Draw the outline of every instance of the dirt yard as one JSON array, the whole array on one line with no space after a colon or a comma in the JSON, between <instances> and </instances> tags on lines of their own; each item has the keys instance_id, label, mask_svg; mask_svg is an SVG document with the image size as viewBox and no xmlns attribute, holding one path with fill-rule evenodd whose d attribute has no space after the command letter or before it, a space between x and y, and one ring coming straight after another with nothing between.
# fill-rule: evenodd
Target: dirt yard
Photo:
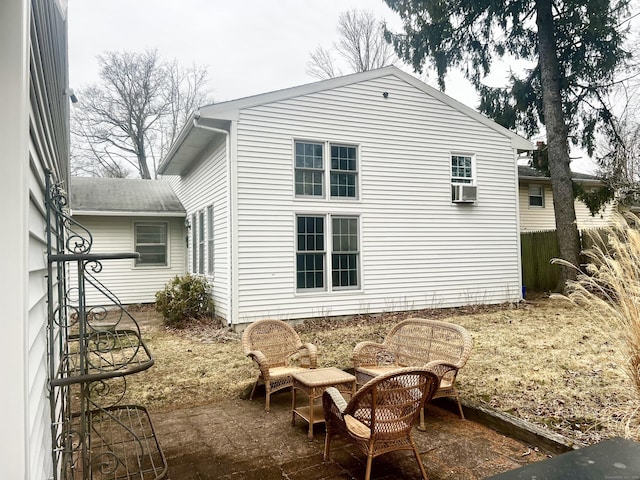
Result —
<instances>
[{"instance_id":1,"label":"dirt yard","mask_svg":"<svg viewBox=\"0 0 640 480\"><path fill-rule=\"evenodd\" d=\"M624 362L615 329L608 325L598 325L581 310L566 301L538 298L515 305L507 305L412 312L411 316L437 318L460 324L470 331L474 339L474 348L468 364L458 375L459 388L464 401L490 407L543 426L586 445L612 436L625 434L625 423L637 402L624 370ZM257 374L257 369L242 353L239 334L207 324L196 324L180 331L164 328L152 308L146 307L135 313L141 324L144 340L156 359L154 368L129 378L128 393L130 400L144 404L151 410L163 411L209 404L222 400L246 395ZM316 319L297 326L303 341L310 341L318 347L320 366L350 367L351 352L356 343L363 340L381 341L392 324L407 316L407 313L388 313L380 316L358 316L341 320Z\"/></svg>"}]
</instances>

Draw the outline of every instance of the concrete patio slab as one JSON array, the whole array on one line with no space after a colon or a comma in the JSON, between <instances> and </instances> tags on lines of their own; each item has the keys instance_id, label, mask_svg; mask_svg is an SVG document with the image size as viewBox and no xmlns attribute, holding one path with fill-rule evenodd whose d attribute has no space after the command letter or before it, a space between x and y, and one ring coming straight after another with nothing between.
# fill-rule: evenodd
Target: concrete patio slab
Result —
<instances>
[{"instance_id":1,"label":"concrete patio slab","mask_svg":"<svg viewBox=\"0 0 640 480\"><path fill-rule=\"evenodd\" d=\"M272 396L272 404L270 413L264 411L264 398L258 396L252 400L233 399L210 406L152 413L155 429L169 466L169 479L174 480L234 479L253 480L287 479L291 480L364 479L366 457L338 436L332 443L332 459L327 462L323 462L324 425L316 425L313 442L307 440L307 423L299 419L291 426L290 393L282 392ZM492 429L470 420L461 420L456 414L431 404L427 410L427 432L421 432L414 428L413 435L430 480L475 480L504 472L548 457L536 447L503 435ZM420 473L412 452L391 452L373 460L372 479L420 479Z\"/></svg>"}]
</instances>

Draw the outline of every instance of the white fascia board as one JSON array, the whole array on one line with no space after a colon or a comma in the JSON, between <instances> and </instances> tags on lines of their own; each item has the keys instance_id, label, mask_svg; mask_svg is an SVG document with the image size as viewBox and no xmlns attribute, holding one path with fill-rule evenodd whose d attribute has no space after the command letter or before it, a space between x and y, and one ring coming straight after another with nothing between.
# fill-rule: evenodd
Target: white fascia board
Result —
<instances>
[{"instance_id":1,"label":"white fascia board","mask_svg":"<svg viewBox=\"0 0 640 480\"><path fill-rule=\"evenodd\" d=\"M71 209L70 214L75 217L82 216L93 216L116 217L163 217L186 218L186 212L161 212L139 211L106 211L84 210L75 210Z\"/></svg>"}]
</instances>

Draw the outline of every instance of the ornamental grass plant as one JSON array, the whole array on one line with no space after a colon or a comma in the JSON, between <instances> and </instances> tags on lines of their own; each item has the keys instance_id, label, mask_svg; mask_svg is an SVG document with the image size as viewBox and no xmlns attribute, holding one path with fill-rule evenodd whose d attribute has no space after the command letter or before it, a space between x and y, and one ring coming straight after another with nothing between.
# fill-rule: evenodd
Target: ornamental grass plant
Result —
<instances>
[{"instance_id":1,"label":"ornamental grass plant","mask_svg":"<svg viewBox=\"0 0 640 480\"><path fill-rule=\"evenodd\" d=\"M621 363L630 380L628 384L633 391L629 395L630 400L625 404L615 406L622 411L616 413L625 417L625 435L632 438L640 439L640 218L630 213L616 215L609 227L588 233L592 246L583 252L587 264L579 273L577 279L568 284L566 298L587 311L592 319L605 331L611 333L621 355ZM566 263L557 260L556 263Z\"/></svg>"}]
</instances>

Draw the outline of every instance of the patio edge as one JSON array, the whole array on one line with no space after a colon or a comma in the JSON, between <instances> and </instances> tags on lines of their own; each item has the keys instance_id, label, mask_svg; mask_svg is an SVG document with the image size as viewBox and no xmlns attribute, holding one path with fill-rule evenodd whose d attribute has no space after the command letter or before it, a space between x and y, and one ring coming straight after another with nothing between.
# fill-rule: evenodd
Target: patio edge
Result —
<instances>
[{"instance_id":1,"label":"patio edge","mask_svg":"<svg viewBox=\"0 0 640 480\"><path fill-rule=\"evenodd\" d=\"M509 414L496 411L474 403L462 401L462 407L466 419L480 423L510 437L538 447L545 452L554 455L564 453L584 447L585 445ZM433 402L434 404L458 414L458 404L446 397Z\"/></svg>"}]
</instances>

